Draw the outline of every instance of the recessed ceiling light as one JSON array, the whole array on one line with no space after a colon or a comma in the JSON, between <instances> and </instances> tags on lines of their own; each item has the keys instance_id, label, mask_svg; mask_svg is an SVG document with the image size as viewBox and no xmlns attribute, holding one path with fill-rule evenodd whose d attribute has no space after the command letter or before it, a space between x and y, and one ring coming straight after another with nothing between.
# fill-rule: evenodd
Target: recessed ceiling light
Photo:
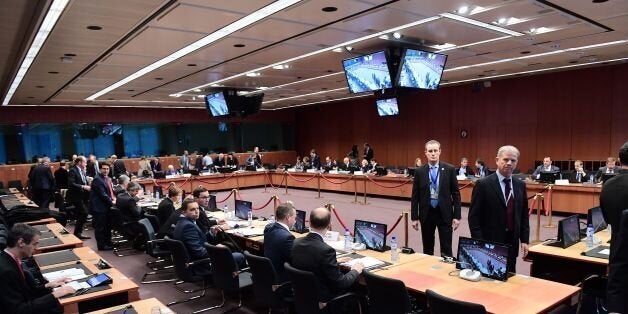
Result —
<instances>
[{"instance_id":1,"label":"recessed ceiling light","mask_svg":"<svg viewBox=\"0 0 628 314\"><path fill-rule=\"evenodd\" d=\"M60 72L54 71L50 71L47 73L52 74L57 74Z\"/></svg>"},{"instance_id":2,"label":"recessed ceiling light","mask_svg":"<svg viewBox=\"0 0 628 314\"><path fill-rule=\"evenodd\" d=\"M332 73L335 71L331 70L327 70L328 73Z\"/></svg>"},{"instance_id":3,"label":"recessed ceiling light","mask_svg":"<svg viewBox=\"0 0 628 314\"><path fill-rule=\"evenodd\" d=\"M64 56L60 58L61 62L64 63L71 63L73 62L73 58L68 56Z\"/></svg>"},{"instance_id":4,"label":"recessed ceiling light","mask_svg":"<svg viewBox=\"0 0 628 314\"><path fill-rule=\"evenodd\" d=\"M133 92L136 90L132 89L128 89L129 92Z\"/></svg>"},{"instance_id":5,"label":"recessed ceiling light","mask_svg":"<svg viewBox=\"0 0 628 314\"><path fill-rule=\"evenodd\" d=\"M579 63L578 62L578 60L573 60L568 62L571 64Z\"/></svg>"},{"instance_id":6,"label":"recessed ceiling light","mask_svg":"<svg viewBox=\"0 0 628 314\"><path fill-rule=\"evenodd\" d=\"M302 79L302 76L298 76L297 79Z\"/></svg>"},{"instance_id":7,"label":"recessed ceiling light","mask_svg":"<svg viewBox=\"0 0 628 314\"><path fill-rule=\"evenodd\" d=\"M323 12L334 12L338 10L337 7L325 7L321 9Z\"/></svg>"},{"instance_id":8,"label":"recessed ceiling light","mask_svg":"<svg viewBox=\"0 0 628 314\"><path fill-rule=\"evenodd\" d=\"M244 44L234 44L233 47L240 48L247 46Z\"/></svg>"},{"instance_id":9,"label":"recessed ceiling light","mask_svg":"<svg viewBox=\"0 0 628 314\"><path fill-rule=\"evenodd\" d=\"M593 3L603 3L609 1L607 0L592 0Z\"/></svg>"},{"instance_id":10,"label":"recessed ceiling light","mask_svg":"<svg viewBox=\"0 0 628 314\"><path fill-rule=\"evenodd\" d=\"M456 12L460 14L466 14L468 12L469 8L468 6L463 6L459 8Z\"/></svg>"},{"instance_id":11,"label":"recessed ceiling light","mask_svg":"<svg viewBox=\"0 0 628 314\"><path fill-rule=\"evenodd\" d=\"M73 57L77 56L76 54L72 53L65 53L64 56L69 57Z\"/></svg>"},{"instance_id":12,"label":"recessed ceiling light","mask_svg":"<svg viewBox=\"0 0 628 314\"><path fill-rule=\"evenodd\" d=\"M192 91L197 92L201 92L201 89L195 89Z\"/></svg>"},{"instance_id":13,"label":"recessed ceiling light","mask_svg":"<svg viewBox=\"0 0 628 314\"><path fill-rule=\"evenodd\" d=\"M342 52L343 50L343 49L339 47L332 50L334 52Z\"/></svg>"},{"instance_id":14,"label":"recessed ceiling light","mask_svg":"<svg viewBox=\"0 0 628 314\"><path fill-rule=\"evenodd\" d=\"M386 34L379 36L380 39L387 40L389 39L389 36ZM335 48L334 50L336 50Z\"/></svg>"},{"instance_id":15,"label":"recessed ceiling light","mask_svg":"<svg viewBox=\"0 0 628 314\"><path fill-rule=\"evenodd\" d=\"M257 77L261 75L259 72L249 72L251 73L247 73L246 76L249 77Z\"/></svg>"},{"instance_id":16,"label":"recessed ceiling light","mask_svg":"<svg viewBox=\"0 0 628 314\"><path fill-rule=\"evenodd\" d=\"M90 30L102 30L102 27L100 26L95 25L92 25L85 27Z\"/></svg>"},{"instance_id":17,"label":"recessed ceiling light","mask_svg":"<svg viewBox=\"0 0 628 314\"><path fill-rule=\"evenodd\" d=\"M353 47L351 46L347 46L344 48L348 51L352 51L353 49Z\"/></svg>"},{"instance_id":18,"label":"recessed ceiling light","mask_svg":"<svg viewBox=\"0 0 628 314\"><path fill-rule=\"evenodd\" d=\"M30 96L26 97L29 99L33 99L36 97Z\"/></svg>"},{"instance_id":19,"label":"recessed ceiling light","mask_svg":"<svg viewBox=\"0 0 628 314\"><path fill-rule=\"evenodd\" d=\"M188 67L193 67L197 66L197 64L191 63L187 64Z\"/></svg>"},{"instance_id":20,"label":"recessed ceiling light","mask_svg":"<svg viewBox=\"0 0 628 314\"><path fill-rule=\"evenodd\" d=\"M399 39L402 37L401 33L397 32L394 32L393 35L394 38Z\"/></svg>"},{"instance_id":21,"label":"recessed ceiling light","mask_svg":"<svg viewBox=\"0 0 628 314\"><path fill-rule=\"evenodd\" d=\"M163 80L163 78L161 77L156 77L155 80Z\"/></svg>"}]
</instances>

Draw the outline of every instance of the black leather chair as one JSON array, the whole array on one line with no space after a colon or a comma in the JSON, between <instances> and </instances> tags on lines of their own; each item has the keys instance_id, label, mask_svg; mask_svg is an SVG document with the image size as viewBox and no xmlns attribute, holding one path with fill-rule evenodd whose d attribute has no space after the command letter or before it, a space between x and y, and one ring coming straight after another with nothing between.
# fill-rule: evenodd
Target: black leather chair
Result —
<instances>
[{"instance_id":1,"label":"black leather chair","mask_svg":"<svg viewBox=\"0 0 628 314\"><path fill-rule=\"evenodd\" d=\"M361 274L363 274L368 292L369 308L369 312L374 314L379 313L400 314L412 312L411 305L405 284L402 281L379 276L366 270Z\"/></svg>"},{"instance_id":2,"label":"black leather chair","mask_svg":"<svg viewBox=\"0 0 628 314\"><path fill-rule=\"evenodd\" d=\"M154 261L147 262L147 266L151 267L153 265L157 263L167 263L166 267L152 268L154 270L144 274L141 280L141 283L146 284L169 282L175 281L177 278L173 278L154 280L147 280L147 277L153 275L161 275L165 273L161 270L171 269L174 266L170 263L168 264L170 260L170 251L166 249L165 241L162 239L155 239L155 233L151 224L147 218L143 218L138 222L142 228L146 243L146 254L157 259Z\"/></svg>"},{"instance_id":3,"label":"black leather chair","mask_svg":"<svg viewBox=\"0 0 628 314\"><path fill-rule=\"evenodd\" d=\"M144 213L144 218L148 219L153 228L153 230L159 230L161 224L158 217L155 215Z\"/></svg>"},{"instance_id":4,"label":"black leather chair","mask_svg":"<svg viewBox=\"0 0 628 314\"><path fill-rule=\"evenodd\" d=\"M199 291L203 291L200 295L196 295L187 299L173 301L167 304L169 306L191 301L205 296L206 289L210 287L212 280L211 272L204 276L197 275L192 270L192 266L203 264L206 264L209 270L210 264L210 258L193 261L190 258L185 246L181 241L165 237L164 241L167 247L170 252L176 274L179 281L174 283L175 288L184 293L195 293ZM202 285L201 289L182 289L178 286L185 283L201 283Z\"/></svg>"},{"instance_id":5,"label":"black leather chair","mask_svg":"<svg viewBox=\"0 0 628 314\"><path fill-rule=\"evenodd\" d=\"M430 313L435 314L449 314L454 313L477 314L483 314L487 313L485 308L483 305L469 302L461 301L449 298L441 295L429 289L426 292L428 305L430 310Z\"/></svg>"},{"instance_id":6,"label":"black leather chair","mask_svg":"<svg viewBox=\"0 0 628 314\"><path fill-rule=\"evenodd\" d=\"M0 250L4 250L6 248L7 244L8 235L8 231L7 227L3 224L0 224Z\"/></svg>"},{"instance_id":7,"label":"black leather chair","mask_svg":"<svg viewBox=\"0 0 628 314\"><path fill-rule=\"evenodd\" d=\"M322 302L318 292L317 286L315 283L317 279L312 272L300 270L293 267L288 263L285 263L284 266L293 287L295 309L298 314L310 314L329 313L329 307L336 303L351 299L356 302L361 312L361 307L358 294L353 293L346 293L336 297L326 302Z\"/></svg>"},{"instance_id":8,"label":"black leather chair","mask_svg":"<svg viewBox=\"0 0 628 314\"><path fill-rule=\"evenodd\" d=\"M249 266L253 282L253 289L257 306L269 308L269 313L274 309L280 309L287 310L292 300L285 297L286 291L290 287L289 282L281 283L271 262L268 258L251 254L247 252L244 252L245 257Z\"/></svg>"},{"instance_id":9,"label":"black leather chair","mask_svg":"<svg viewBox=\"0 0 628 314\"><path fill-rule=\"evenodd\" d=\"M242 301L241 290L252 286L252 279L248 269L239 270L232 255L231 251L228 247L221 245L215 246L205 242L205 246L212 261L212 276L215 287L221 290L222 300L220 304L202 310L194 311L195 314L218 308L222 308L226 302L225 293L238 293L238 304L236 308L230 309L227 312L238 309L242 306Z\"/></svg>"},{"instance_id":10,"label":"black leather chair","mask_svg":"<svg viewBox=\"0 0 628 314\"><path fill-rule=\"evenodd\" d=\"M605 308L606 294L608 279L609 278L597 275L588 275L582 282L578 284L582 290L580 294L578 305L576 313L578 314L583 313L606 313Z\"/></svg>"}]
</instances>

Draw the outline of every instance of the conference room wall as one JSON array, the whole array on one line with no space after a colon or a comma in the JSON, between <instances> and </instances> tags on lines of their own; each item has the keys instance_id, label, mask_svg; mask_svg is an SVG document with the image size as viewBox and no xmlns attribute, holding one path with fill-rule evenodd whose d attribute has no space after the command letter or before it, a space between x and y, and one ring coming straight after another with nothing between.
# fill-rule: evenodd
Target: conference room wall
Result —
<instances>
[{"instance_id":1,"label":"conference room wall","mask_svg":"<svg viewBox=\"0 0 628 314\"><path fill-rule=\"evenodd\" d=\"M628 138L628 107L626 103L628 92L624 85L628 80L628 65L624 64L492 81L492 87L474 93L468 84L454 87L444 87L435 92L423 91L405 94L399 98L399 116L378 117L373 97L368 97L342 102L295 109L296 119L296 154L305 154L312 148L316 148L323 158L327 155L340 159L349 151L352 144L358 144L362 153L362 143L367 142L371 144L380 163L388 165L410 165L418 155L425 161L423 146L428 139L438 139L442 144L442 159L456 165L463 156L473 160L479 157L487 161L489 166L495 168L494 157L499 146L509 144L517 146L522 152L519 168L524 172L533 167L534 161L549 155L556 160L582 159L587 160L602 160L609 156L617 156L618 149ZM462 129L469 131L469 137L464 139L459 136Z\"/></svg>"}]
</instances>

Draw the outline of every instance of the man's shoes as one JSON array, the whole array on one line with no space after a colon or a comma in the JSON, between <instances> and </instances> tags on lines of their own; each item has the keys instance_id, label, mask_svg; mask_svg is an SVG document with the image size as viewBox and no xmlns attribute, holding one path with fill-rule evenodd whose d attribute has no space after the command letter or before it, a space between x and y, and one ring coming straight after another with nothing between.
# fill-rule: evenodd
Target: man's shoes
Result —
<instances>
[{"instance_id":1,"label":"man's shoes","mask_svg":"<svg viewBox=\"0 0 628 314\"><path fill-rule=\"evenodd\" d=\"M80 235L74 235L79 239L84 240L91 239L91 237Z\"/></svg>"},{"instance_id":2,"label":"man's shoes","mask_svg":"<svg viewBox=\"0 0 628 314\"><path fill-rule=\"evenodd\" d=\"M104 246L97 249L100 251L110 251L114 248L111 246Z\"/></svg>"}]
</instances>

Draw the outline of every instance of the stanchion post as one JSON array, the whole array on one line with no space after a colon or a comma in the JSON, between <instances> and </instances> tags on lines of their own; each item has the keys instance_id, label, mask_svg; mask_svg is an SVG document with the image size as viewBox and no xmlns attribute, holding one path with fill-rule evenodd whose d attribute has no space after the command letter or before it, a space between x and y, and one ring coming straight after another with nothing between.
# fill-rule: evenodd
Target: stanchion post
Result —
<instances>
[{"instance_id":1,"label":"stanchion post","mask_svg":"<svg viewBox=\"0 0 628 314\"><path fill-rule=\"evenodd\" d=\"M264 181L264 189L263 193L268 193L267 190L267 180L270 180L270 176L268 171L265 171L265 175L266 177Z\"/></svg>"},{"instance_id":2,"label":"stanchion post","mask_svg":"<svg viewBox=\"0 0 628 314\"><path fill-rule=\"evenodd\" d=\"M552 201L553 197L552 194L553 185L551 184L549 184L548 189L548 206L547 211L549 212L548 216L549 216L547 225L543 226L546 228L553 228L557 226L552 224L552 214L553 210Z\"/></svg>"},{"instance_id":3,"label":"stanchion post","mask_svg":"<svg viewBox=\"0 0 628 314\"><path fill-rule=\"evenodd\" d=\"M330 203L326 204L323 206L328 209L331 212L333 212L333 205ZM334 230L333 229L333 226L330 221L329 230L330 231Z\"/></svg>"},{"instance_id":4,"label":"stanchion post","mask_svg":"<svg viewBox=\"0 0 628 314\"><path fill-rule=\"evenodd\" d=\"M537 216L536 227L535 239L534 243L540 242L540 211L539 198L542 198L542 194L538 193L537 192L534 197L533 205L536 205L536 212Z\"/></svg>"},{"instance_id":5,"label":"stanchion post","mask_svg":"<svg viewBox=\"0 0 628 314\"><path fill-rule=\"evenodd\" d=\"M278 204L277 205L278 199L277 195L273 195L272 198L273 196L273 202L274 208L273 212L275 212L277 208Z\"/></svg>"},{"instance_id":6,"label":"stanchion post","mask_svg":"<svg viewBox=\"0 0 628 314\"><path fill-rule=\"evenodd\" d=\"M235 206L237 198L238 189L232 189L232 193L234 198L234 209L235 211Z\"/></svg>"},{"instance_id":7,"label":"stanchion post","mask_svg":"<svg viewBox=\"0 0 628 314\"><path fill-rule=\"evenodd\" d=\"M353 203L358 203L357 192L357 181L355 176L352 176L352 178L354 182L354 199Z\"/></svg>"},{"instance_id":8,"label":"stanchion post","mask_svg":"<svg viewBox=\"0 0 628 314\"><path fill-rule=\"evenodd\" d=\"M285 174L285 195L286 195L290 194L288 192L288 173L287 171L283 174Z\"/></svg>"},{"instance_id":9,"label":"stanchion post","mask_svg":"<svg viewBox=\"0 0 628 314\"><path fill-rule=\"evenodd\" d=\"M320 181L321 175L319 172L317 175L317 182L318 196L315 198L321 198L321 194Z\"/></svg>"},{"instance_id":10,"label":"stanchion post","mask_svg":"<svg viewBox=\"0 0 628 314\"><path fill-rule=\"evenodd\" d=\"M413 249L409 246L409 221L408 216L409 212L407 211L403 211L401 215L403 216L404 224L404 233L405 237L404 242L404 248L403 246L401 252L407 254L411 254L415 253Z\"/></svg>"},{"instance_id":11,"label":"stanchion post","mask_svg":"<svg viewBox=\"0 0 628 314\"><path fill-rule=\"evenodd\" d=\"M367 181L366 183L367 179L365 175L364 178L364 202L360 204L364 205L368 205L367 198Z\"/></svg>"}]
</instances>

